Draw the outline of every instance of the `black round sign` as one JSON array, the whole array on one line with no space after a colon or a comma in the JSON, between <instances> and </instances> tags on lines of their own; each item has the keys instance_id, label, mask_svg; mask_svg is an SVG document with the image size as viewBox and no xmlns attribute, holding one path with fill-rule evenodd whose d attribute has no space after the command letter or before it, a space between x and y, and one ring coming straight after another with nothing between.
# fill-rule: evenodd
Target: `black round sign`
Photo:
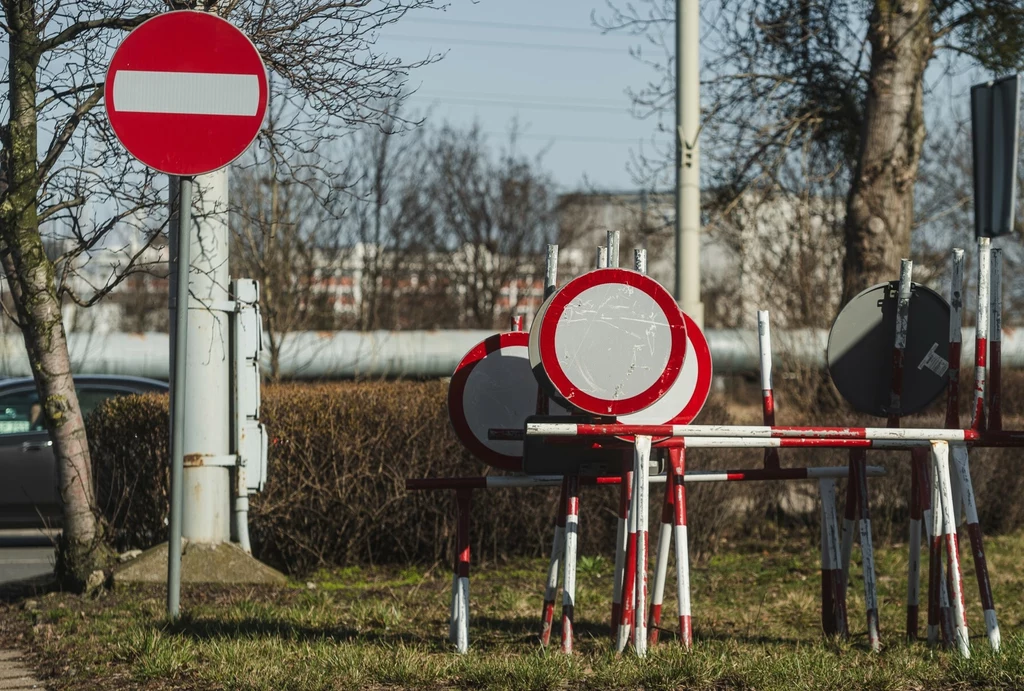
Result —
<instances>
[{"instance_id":1,"label":"black round sign","mask_svg":"<svg viewBox=\"0 0 1024 691\"><path fill-rule=\"evenodd\" d=\"M857 411L885 418L893 412L903 415L919 412L941 394L947 383L950 306L940 295L923 285L913 284L909 308L907 340L904 357L901 410L891 411L892 374L898 294L898 281L870 287L857 295L843 308L833 325L829 337L827 352L829 372L838 391Z\"/></svg>"}]
</instances>

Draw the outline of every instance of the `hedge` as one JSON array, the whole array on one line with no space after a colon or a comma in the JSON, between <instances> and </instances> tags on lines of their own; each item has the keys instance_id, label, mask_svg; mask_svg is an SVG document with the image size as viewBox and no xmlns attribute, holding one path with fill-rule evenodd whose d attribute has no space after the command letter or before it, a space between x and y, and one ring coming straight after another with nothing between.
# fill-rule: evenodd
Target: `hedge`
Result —
<instances>
[{"instance_id":1,"label":"hedge","mask_svg":"<svg viewBox=\"0 0 1024 691\"><path fill-rule=\"evenodd\" d=\"M438 562L450 559L455 529L453 492L406 492L406 478L481 475L490 469L464 452L447 423L445 382L382 382L272 385L264 388L262 416L271 438L268 485L250 502L250 535L254 554L263 561L296 576L320 568L362 563ZM168 410L166 395L151 394L110 399L87 419L99 503L117 549L146 548L166 539ZM721 535L750 534L790 521L817 526L815 483L702 483L688 487L691 550L696 557L714 550ZM474 492L471 535L474 561L545 555L549 552L557 489L506 489ZM1024 487L1014 459L1019 455L1013 448L973 451L972 464L983 528L1008 531L1024 522L1016 497ZM889 467L888 478L871 482L873 525L878 539L905 539L909 489L908 453L872 453L869 462ZM581 553L611 555L618 501L618 491L604 486L583 489L581 500ZM816 413L802 413L794 397L780 391L778 424L879 424L875 420L818 409ZM760 450L693 450L687 454L688 468L756 467L761 461ZM788 450L783 450L783 465L845 465L845 451L824 449ZM738 421L729 417L721 398L712 398L700 422L756 424L757 408L747 407ZM941 426L936 410L914 421L915 426ZM652 522L659 520L660 511L651 511Z\"/></svg>"}]
</instances>

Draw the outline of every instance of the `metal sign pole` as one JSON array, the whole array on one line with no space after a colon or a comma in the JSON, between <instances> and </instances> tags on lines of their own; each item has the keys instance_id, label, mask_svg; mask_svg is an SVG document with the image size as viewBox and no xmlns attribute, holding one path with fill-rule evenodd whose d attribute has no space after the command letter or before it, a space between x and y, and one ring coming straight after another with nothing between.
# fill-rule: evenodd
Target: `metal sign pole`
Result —
<instances>
[{"instance_id":1,"label":"metal sign pole","mask_svg":"<svg viewBox=\"0 0 1024 691\"><path fill-rule=\"evenodd\" d=\"M185 371L188 311L191 225L192 177L182 176L179 180L179 203L177 245L177 260L175 310L175 337L173 346L171 400L172 409L171 426L170 516L169 523L167 612L171 619L179 616L180 596L182 520L185 398Z\"/></svg>"}]
</instances>

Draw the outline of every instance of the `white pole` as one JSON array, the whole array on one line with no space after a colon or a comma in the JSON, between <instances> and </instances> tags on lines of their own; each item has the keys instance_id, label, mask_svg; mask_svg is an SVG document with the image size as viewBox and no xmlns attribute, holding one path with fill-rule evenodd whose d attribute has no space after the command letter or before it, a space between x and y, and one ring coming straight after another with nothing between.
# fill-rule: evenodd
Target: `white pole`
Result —
<instances>
[{"instance_id":1,"label":"white pole","mask_svg":"<svg viewBox=\"0 0 1024 691\"><path fill-rule=\"evenodd\" d=\"M990 300L990 274L991 246L989 238L978 238L978 286L976 322L975 373L975 391L972 421L972 427L976 429L985 429L986 378Z\"/></svg>"},{"instance_id":2,"label":"white pole","mask_svg":"<svg viewBox=\"0 0 1024 691\"><path fill-rule=\"evenodd\" d=\"M676 26L676 125L677 139L676 162L677 181L675 222L676 250L675 295L681 307L701 328L704 324L704 311L700 296L700 194L698 137L700 128L699 0L676 0L677 17Z\"/></svg>"},{"instance_id":3,"label":"white pole","mask_svg":"<svg viewBox=\"0 0 1024 691\"><path fill-rule=\"evenodd\" d=\"M635 611L634 645L637 655L642 658L646 656L647 650L646 602L647 586L648 542L649 465L652 439L648 436L636 435L634 443L635 448L634 485L637 530L636 535L637 548L636 550Z\"/></svg>"},{"instance_id":4,"label":"white pole","mask_svg":"<svg viewBox=\"0 0 1024 691\"><path fill-rule=\"evenodd\" d=\"M618 268L620 257L620 231L607 231L607 249L608 253L607 260L607 268Z\"/></svg>"},{"instance_id":5,"label":"white pole","mask_svg":"<svg viewBox=\"0 0 1024 691\"><path fill-rule=\"evenodd\" d=\"M949 463L949 443L940 441L932 444L933 461L940 490L943 519L942 525L952 588L951 596L954 621L954 635L961 655L966 658L970 657L968 633L964 606L962 577L957 546Z\"/></svg>"},{"instance_id":6,"label":"white pole","mask_svg":"<svg viewBox=\"0 0 1024 691\"><path fill-rule=\"evenodd\" d=\"M230 453L230 383L229 314L223 310L229 299L228 233L228 170L195 177L194 185L197 212L194 216L191 252L190 300L188 318L185 372L187 397L184 414L185 420L182 535L187 541L213 544L230 541L231 491L229 465L221 465ZM172 178L171 195L176 196L176 179Z\"/></svg>"},{"instance_id":7,"label":"white pole","mask_svg":"<svg viewBox=\"0 0 1024 691\"><path fill-rule=\"evenodd\" d=\"M975 566L988 638L992 649L998 652L1001 642L1001 636L996 615L987 566L972 480L970 472L968 449L964 444L952 445L952 454L956 473L953 484L957 484L956 477L962 487L967 525Z\"/></svg>"}]
</instances>

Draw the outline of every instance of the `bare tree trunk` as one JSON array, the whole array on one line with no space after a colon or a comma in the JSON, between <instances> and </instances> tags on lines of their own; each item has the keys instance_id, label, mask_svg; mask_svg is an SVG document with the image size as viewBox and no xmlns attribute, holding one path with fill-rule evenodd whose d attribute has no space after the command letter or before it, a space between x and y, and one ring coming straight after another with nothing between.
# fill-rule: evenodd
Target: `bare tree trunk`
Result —
<instances>
[{"instance_id":1,"label":"bare tree trunk","mask_svg":"<svg viewBox=\"0 0 1024 691\"><path fill-rule=\"evenodd\" d=\"M52 262L47 258L39 231L38 204L39 182L36 104L37 94L38 40L33 0L20 0L8 14L11 24L9 51L11 121L5 144L8 197L0 213L0 235L4 243L3 266L12 293L56 459L60 492L64 507L64 526L56 571L66 585L79 589L93 570L106 566L107 549L102 545L100 526L95 514L91 464L82 415L75 390Z\"/></svg>"},{"instance_id":2,"label":"bare tree trunk","mask_svg":"<svg viewBox=\"0 0 1024 691\"><path fill-rule=\"evenodd\" d=\"M847 202L843 302L868 286L895 278L898 272L899 260L909 255L915 185L925 132L923 108L923 75L933 51L931 19L932 0L876 0L868 37L871 47L871 64L858 161Z\"/></svg>"}]
</instances>

